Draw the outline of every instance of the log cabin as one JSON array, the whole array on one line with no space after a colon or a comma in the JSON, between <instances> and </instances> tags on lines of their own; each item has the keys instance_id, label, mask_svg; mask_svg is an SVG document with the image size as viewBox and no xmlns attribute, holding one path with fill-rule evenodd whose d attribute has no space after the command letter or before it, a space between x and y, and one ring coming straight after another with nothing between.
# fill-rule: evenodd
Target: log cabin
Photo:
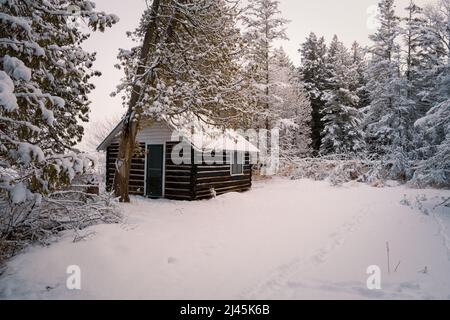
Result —
<instances>
[{"instance_id":1,"label":"log cabin","mask_svg":"<svg viewBox=\"0 0 450 320\"><path fill-rule=\"evenodd\" d=\"M195 117L189 116L158 120L147 119L141 122L136 141L137 147L132 159L129 184L129 194L153 198L165 198L175 200L197 200L208 199L229 192L241 192L248 191L252 185L252 167L256 162L259 151L256 146L232 129L222 130ZM105 178L107 189L111 190L113 184L122 126L121 121L111 132L98 147L97 150L106 152L106 174Z\"/></svg>"}]
</instances>

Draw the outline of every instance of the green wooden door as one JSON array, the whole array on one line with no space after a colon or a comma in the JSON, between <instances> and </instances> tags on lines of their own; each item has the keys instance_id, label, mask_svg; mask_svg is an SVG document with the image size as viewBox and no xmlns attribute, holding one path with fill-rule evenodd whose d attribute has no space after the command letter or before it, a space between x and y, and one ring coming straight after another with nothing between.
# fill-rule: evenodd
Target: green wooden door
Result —
<instances>
[{"instance_id":1,"label":"green wooden door","mask_svg":"<svg viewBox=\"0 0 450 320\"><path fill-rule=\"evenodd\" d=\"M163 181L164 149L164 145L147 145L146 158L147 156L146 175L146 195L153 198L157 198L162 197L163 193Z\"/></svg>"}]
</instances>

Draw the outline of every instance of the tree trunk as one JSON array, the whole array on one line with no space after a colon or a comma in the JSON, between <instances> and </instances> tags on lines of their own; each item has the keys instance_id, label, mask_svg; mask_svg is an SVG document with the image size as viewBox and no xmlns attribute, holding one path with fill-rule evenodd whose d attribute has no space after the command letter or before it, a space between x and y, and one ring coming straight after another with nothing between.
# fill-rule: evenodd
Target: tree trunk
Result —
<instances>
[{"instance_id":1,"label":"tree trunk","mask_svg":"<svg viewBox=\"0 0 450 320\"><path fill-rule=\"evenodd\" d=\"M265 126L267 131L271 130L270 129L270 121L269 117L270 111L270 94L269 90L270 78L270 46L268 38L269 36L269 28L267 20L266 22L265 29L266 41L265 46L266 44L265 53L266 64L265 67L266 87L265 91L266 97L266 113Z\"/></svg>"},{"instance_id":2,"label":"tree trunk","mask_svg":"<svg viewBox=\"0 0 450 320\"><path fill-rule=\"evenodd\" d=\"M114 179L114 186L115 196L118 197L120 202L130 202L128 190L129 184L129 173L130 171L132 158L135 150L135 141L138 129L139 123L137 120L133 121L133 115L129 115L127 114L124 123L120 139L119 155L116 161L116 171Z\"/></svg>"},{"instance_id":3,"label":"tree trunk","mask_svg":"<svg viewBox=\"0 0 450 320\"><path fill-rule=\"evenodd\" d=\"M137 109L137 104L145 87L140 85L135 81L128 107L127 113L124 118L122 132L120 138L120 144L118 156L116 163L116 170L114 180L114 188L115 196L118 197L120 202L130 202L128 190L129 184L129 176L132 158L135 150L135 144L142 110ZM137 70L135 79L137 80L143 76L146 70L145 66L147 65L150 49L152 44L155 40L157 35L157 19L160 6L160 0L153 0L151 11L151 18L148 24L140 56L140 66Z\"/></svg>"}]
</instances>

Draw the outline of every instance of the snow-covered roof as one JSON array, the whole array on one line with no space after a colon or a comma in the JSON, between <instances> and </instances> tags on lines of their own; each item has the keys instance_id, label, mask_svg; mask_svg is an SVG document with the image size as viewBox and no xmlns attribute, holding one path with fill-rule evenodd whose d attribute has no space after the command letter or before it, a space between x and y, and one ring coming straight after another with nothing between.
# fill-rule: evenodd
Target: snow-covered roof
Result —
<instances>
[{"instance_id":1,"label":"snow-covered roof","mask_svg":"<svg viewBox=\"0 0 450 320\"><path fill-rule=\"evenodd\" d=\"M230 129L223 130L218 127L213 125L209 120L205 118L201 119L197 116L193 115L182 114L177 116L167 117L162 120L181 137L188 141L196 149L200 151L207 150L219 150L230 151L232 150L258 153L259 149L240 134L237 131ZM98 146L97 150L106 150L107 146L111 143L114 138L120 135L122 129L123 121L121 121L112 131L104 141Z\"/></svg>"}]
</instances>

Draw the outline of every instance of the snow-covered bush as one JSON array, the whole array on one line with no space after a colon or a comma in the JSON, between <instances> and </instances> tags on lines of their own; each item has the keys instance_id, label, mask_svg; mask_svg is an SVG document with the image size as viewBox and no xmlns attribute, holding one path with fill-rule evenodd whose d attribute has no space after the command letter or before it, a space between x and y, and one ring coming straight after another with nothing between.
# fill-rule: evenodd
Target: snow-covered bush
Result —
<instances>
[{"instance_id":1,"label":"snow-covered bush","mask_svg":"<svg viewBox=\"0 0 450 320\"><path fill-rule=\"evenodd\" d=\"M121 216L117 209L117 201L110 193L101 193L97 194L95 185L80 185L54 192L42 197L28 197L29 192L23 185L17 184L14 196L10 197L5 191L0 193L0 266L5 259L12 256L27 245L33 243L48 244L58 236L62 231L73 230L76 234L89 226L100 223L117 223L121 221ZM90 181L93 177L89 175L85 177L79 177L79 181ZM14 200L20 199L24 201L18 202Z\"/></svg>"},{"instance_id":2,"label":"snow-covered bush","mask_svg":"<svg viewBox=\"0 0 450 320\"><path fill-rule=\"evenodd\" d=\"M325 180L334 185L338 185L352 181L367 183L374 186L383 186L388 178L388 171L381 161L361 158L353 158L353 156L343 155L333 155L325 157L315 158L296 159L289 163L283 163L282 175L290 177L292 179L310 179L320 181Z\"/></svg>"},{"instance_id":3,"label":"snow-covered bush","mask_svg":"<svg viewBox=\"0 0 450 320\"><path fill-rule=\"evenodd\" d=\"M327 157L283 160L281 163L280 175L294 179L310 179L318 181L325 180L336 186L347 182L354 181L365 183L378 187L382 187L386 185L391 181L397 181L408 185L415 188L433 188L450 189L450 180L449 176L450 168L450 153L448 149L449 144L445 140L442 144L435 148L436 151L435 155L425 160L410 161L406 157L390 158L384 158L375 160L371 159L357 158L353 159L345 156L333 155Z\"/></svg>"},{"instance_id":4,"label":"snow-covered bush","mask_svg":"<svg viewBox=\"0 0 450 320\"><path fill-rule=\"evenodd\" d=\"M420 161L417 166L411 183L416 186L423 187L428 186L444 188L450 188L450 99L431 109L426 116L418 120L415 125L419 129L422 134L422 139L427 142L420 151L429 156L424 160Z\"/></svg>"}]
</instances>

